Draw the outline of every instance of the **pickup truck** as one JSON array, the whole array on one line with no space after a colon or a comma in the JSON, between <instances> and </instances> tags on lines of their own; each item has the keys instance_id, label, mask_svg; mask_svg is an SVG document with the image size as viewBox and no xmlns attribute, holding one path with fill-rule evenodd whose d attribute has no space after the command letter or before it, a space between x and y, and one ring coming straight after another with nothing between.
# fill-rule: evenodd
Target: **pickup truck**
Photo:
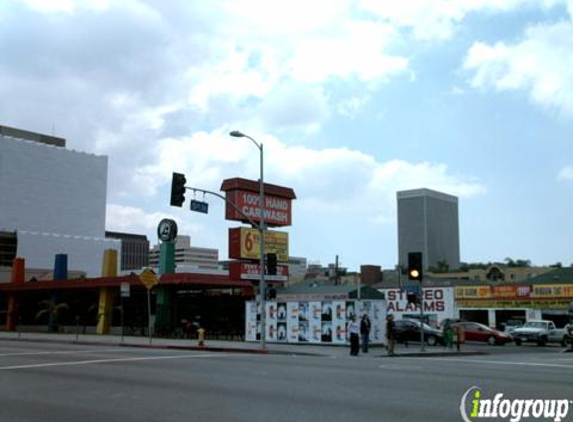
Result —
<instances>
[{"instance_id":1,"label":"pickup truck","mask_svg":"<svg viewBox=\"0 0 573 422\"><path fill-rule=\"evenodd\" d=\"M565 329L557 329L553 321L545 320L530 320L521 327L515 329L512 334L515 342L518 346L525 342L536 342L539 346L543 346L549 343L559 343L564 346L567 345L568 335Z\"/></svg>"}]
</instances>

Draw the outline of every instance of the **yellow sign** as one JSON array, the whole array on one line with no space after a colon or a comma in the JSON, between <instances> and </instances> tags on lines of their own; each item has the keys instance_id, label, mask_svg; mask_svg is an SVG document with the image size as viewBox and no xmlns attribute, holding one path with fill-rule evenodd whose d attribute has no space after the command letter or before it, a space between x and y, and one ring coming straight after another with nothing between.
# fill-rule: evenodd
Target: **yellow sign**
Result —
<instances>
[{"instance_id":1,"label":"yellow sign","mask_svg":"<svg viewBox=\"0 0 573 422\"><path fill-rule=\"evenodd\" d=\"M555 298L560 297L573 298L573 285L567 284L549 284L547 285L536 285L532 286L532 290L531 295L532 298Z\"/></svg>"},{"instance_id":2,"label":"yellow sign","mask_svg":"<svg viewBox=\"0 0 573 422\"><path fill-rule=\"evenodd\" d=\"M455 299L486 299L491 297L491 292L489 286L459 286L455 288Z\"/></svg>"},{"instance_id":3,"label":"yellow sign","mask_svg":"<svg viewBox=\"0 0 573 422\"><path fill-rule=\"evenodd\" d=\"M265 254L270 253L275 253L277 256L277 261L288 262L288 233L275 231L266 231L265 233ZM255 229L245 228L241 228L240 233L240 257L244 259L259 259L260 253L259 231Z\"/></svg>"},{"instance_id":4,"label":"yellow sign","mask_svg":"<svg viewBox=\"0 0 573 422\"><path fill-rule=\"evenodd\" d=\"M159 283L159 280L154 272L150 269L144 269L140 275L139 277L141 282L145 285L145 287L149 290L157 284Z\"/></svg>"}]
</instances>

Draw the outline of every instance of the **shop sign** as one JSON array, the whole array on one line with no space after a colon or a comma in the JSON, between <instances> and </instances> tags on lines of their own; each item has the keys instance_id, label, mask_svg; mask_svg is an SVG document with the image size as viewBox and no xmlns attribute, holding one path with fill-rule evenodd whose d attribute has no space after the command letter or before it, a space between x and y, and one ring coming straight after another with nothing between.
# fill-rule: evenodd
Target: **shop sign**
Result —
<instances>
[{"instance_id":1,"label":"shop sign","mask_svg":"<svg viewBox=\"0 0 573 422\"><path fill-rule=\"evenodd\" d=\"M551 298L562 297L573 298L573 285L569 284L549 284L547 285L536 285L532 286L532 290L531 297L536 298Z\"/></svg>"},{"instance_id":2,"label":"shop sign","mask_svg":"<svg viewBox=\"0 0 573 422\"><path fill-rule=\"evenodd\" d=\"M508 286L493 286L492 290L492 294L493 298L500 299L529 299L531 291L531 286L527 285L523 286L515 285L510 285Z\"/></svg>"},{"instance_id":3,"label":"shop sign","mask_svg":"<svg viewBox=\"0 0 573 422\"><path fill-rule=\"evenodd\" d=\"M260 251L259 230L243 227L229 229L229 258L234 259L245 259L256 260L260 259ZM278 262L288 262L288 233L275 231L267 231L265 233L265 254L270 253L276 253Z\"/></svg>"},{"instance_id":4,"label":"shop sign","mask_svg":"<svg viewBox=\"0 0 573 422\"><path fill-rule=\"evenodd\" d=\"M452 288L423 288L424 306L424 313L436 313L442 318L449 317L453 309ZM381 289L380 291L385 293L387 304L387 313L396 313L400 318L402 313L419 313L419 305L408 303L406 291L399 289Z\"/></svg>"},{"instance_id":5,"label":"shop sign","mask_svg":"<svg viewBox=\"0 0 573 422\"><path fill-rule=\"evenodd\" d=\"M260 280L260 264L253 264L237 262L233 262L229 264L229 275L231 280L248 280L255 281ZM270 281L288 281L288 266L283 266L279 265L277 268L277 275L265 275L265 280Z\"/></svg>"},{"instance_id":6,"label":"shop sign","mask_svg":"<svg viewBox=\"0 0 573 422\"><path fill-rule=\"evenodd\" d=\"M456 299L486 299L491 297L491 292L489 286L459 286L455 288L454 294Z\"/></svg>"},{"instance_id":7,"label":"shop sign","mask_svg":"<svg viewBox=\"0 0 573 422\"><path fill-rule=\"evenodd\" d=\"M459 308L479 308L483 309L490 308L532 309L549 309L556 310L567 309L568 301L564 300L506 300L502 301L488 300L483 301L477 300L459 300L457 303Z\"/></svg>"},{"instance_id":8,"label":"shop sign","mask_svg":"<svg viewBox=\"0 0 573 422\"><path fill-rule=\"evenodd\" d=\"M233 190L227 192L226 220L247 221L245 215L255 222L260 222L260 197L259 193L245 190ZM264 219L266 224L273 226L291 226L292 203L291 199L270 195L265 195L264 200L265 204L264 209ZM229 201L234 204L237 208L229 204Z\"/></svg>"}]
</instances>

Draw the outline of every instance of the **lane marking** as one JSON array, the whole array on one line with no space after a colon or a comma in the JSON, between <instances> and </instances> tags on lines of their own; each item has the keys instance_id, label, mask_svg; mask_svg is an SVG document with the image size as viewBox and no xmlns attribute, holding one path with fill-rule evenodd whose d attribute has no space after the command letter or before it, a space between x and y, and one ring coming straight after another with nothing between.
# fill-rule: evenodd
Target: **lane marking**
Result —
<instances>
[{"instance_id":1,"label":"lane marking","mask_svg":"<svg viewBox=\"0 0 573 422\"><path fill-rule=\"evenodd\" d=\"M431 360L434 362L444 361L457 362L467 362L476 364L480 364L484 363L497 365L520 366L543 367L551 367L571 369L573 370L573 365L560 364L554 363L523 362L510 362L506 361L484 360L463 359L457 358L422 358L420 359Z\"/></svg>"},{"instance_id":2,"label":"lane marking","mask_svg":"<svg viewBox=\"0 0 573 422\"><path fill-rule=\"evenodd\" d=\"M75 354L93 353L104 352L125 352L130 351L126 349L122 349L116 348L118 349L105 349L83 350L67 351L59 350L51 351L29 352L20 352L4 353L0 354L0 357L7 357L30 356L40 355Z\"/></svg>"},{"instance_id":3,"label":"lane marking","mask_svg":"<svg viewBox=\"0 0 573 422\"><path fill-rule=\"evenodd\" d=\"M127 358L100 359L79 361L44 363L35 364L17 365L0 367L0 370L29 369L32 368L55 367L62 366L85 365L105 363L128 362L155 360L177 359L192 358L203 358L223 356L229 356L229 354L215 353L210 354L178 355L156 356L137 357Z\"/></svg>"}]
</instances>

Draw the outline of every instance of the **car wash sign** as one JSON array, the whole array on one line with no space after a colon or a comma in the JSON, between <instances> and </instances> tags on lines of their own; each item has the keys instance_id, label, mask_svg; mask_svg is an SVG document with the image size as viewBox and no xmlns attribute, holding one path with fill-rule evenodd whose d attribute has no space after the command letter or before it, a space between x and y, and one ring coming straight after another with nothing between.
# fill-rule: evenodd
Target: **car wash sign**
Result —
<instances>
[{"instance_id":1,"label":"car wash sign","mask_svg":"<svg viewBox=\"0 0 573 422\"><path fill-rule=\"evenodd\" d=\"M224 180L220 190L226 191L226 197L227 201L225 215L227 220L239 221L249 223L249 219L257 223L261 221L260 188L260 183L256 181L238 178ZM290 226L292 223L292 200L296 198L293 190L289 188L264 183L264 205L263 210L265 224L270 227Z\"/></svg>"},{"instance_id":2,"label":"car wash sign","mask_svg":"<svg viewBox=\"0 0 573 422\"><path fill-rule=\"evenodd\" d=\"M428 315L432 315L439 321L445 318L450 318L454 316L454 299L453 288L435 287L424 287L423 292L423 299L424 313ZM418 304L408 303L406 290L398 289L380 289L385 294L387 305L387 313L392 313L398 319L414 314L419 314L420 309Z\"/></svg>"}]
</instances>

